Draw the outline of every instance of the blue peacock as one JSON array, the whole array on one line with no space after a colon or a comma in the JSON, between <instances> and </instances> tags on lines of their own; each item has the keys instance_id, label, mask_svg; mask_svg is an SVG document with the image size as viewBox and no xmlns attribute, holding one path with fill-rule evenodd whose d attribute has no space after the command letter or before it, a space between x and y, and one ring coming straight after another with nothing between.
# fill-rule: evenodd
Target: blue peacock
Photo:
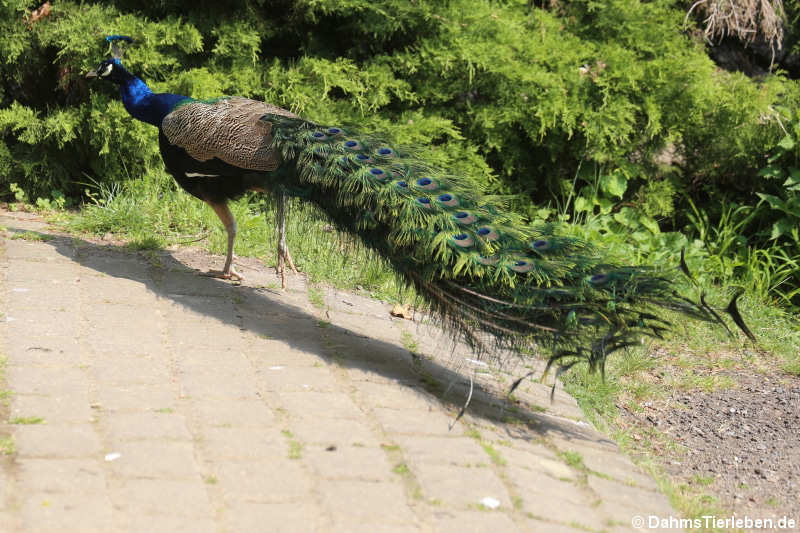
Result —
<instances>
[{"instance_id":1,"label":"blue peacock","mask_svg":"<svg viewBox=\"0 0 800 533\"><path fill-rule=\"evenodd\" d=\"M675 279L680 270L613 265L587 242L557 234L552 225L528 225L494 198L483 194L466 180L430 166L409 149L393 145L379 135L365 135L340 125L327 126L314 123L273 105L241 97L196 100L179 94L153 93L144 82L122 67L119 41L129 37L111 36L113 55L86 76L109 80L119 85L123 104L132 117L158 127L161 153L167 170L186 191L211 205L228 232L228 249L221 277L239 277L232 263L236 224L226 202L251 190L281 194L285 190L303 191L302 197L322 210L341 231L354 235L384 258L399 277L412 286L455 336L465 340L478 351L504 348L529 354L536 346L550 354L548 365L557 364L561 372L581 361L602 372L607 355L638 342L643 335L660 337L670 324L656 313L665 308L693 318L725 324L701 296L698 303L677 293ZM748 337L753 338L736 308L737 295L725 309ZM279 243L279 259L293 266L283 237ZM278 226L282 233L283 210L279 208ZM689 275L682 257L680 267Z\"/></svg>"}]
</instances>

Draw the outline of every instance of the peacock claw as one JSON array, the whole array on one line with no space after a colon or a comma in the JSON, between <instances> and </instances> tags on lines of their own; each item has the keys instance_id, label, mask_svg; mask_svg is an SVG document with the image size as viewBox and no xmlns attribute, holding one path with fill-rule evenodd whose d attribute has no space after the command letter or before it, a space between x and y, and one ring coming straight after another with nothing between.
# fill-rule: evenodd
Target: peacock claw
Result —
<instances>
[{"instance_id":1,"label":"peacock claw","mask_svg":"<svg viewBox=\"0 0 800 533\"><path fill-rule=\"evenodd\" d=\"M199 274L202 276L234 281L244 281L244 276L238 273L235 269L231 268L229 272L221 271L210 271Z\"/></svg>"},{"instance_id":2,"label":"peacock claw","mask_svg":"<svg viewBox=\"0 0 800 533\"><path fill-rule=\"evenodd\" d=\"M276 267L276 273L281 276L281 287L284 291L287 287L285 266L288 265L289 267L295 275L298 273L288 249L278 249L278 263Z\"/></svg>"}]
</instances>

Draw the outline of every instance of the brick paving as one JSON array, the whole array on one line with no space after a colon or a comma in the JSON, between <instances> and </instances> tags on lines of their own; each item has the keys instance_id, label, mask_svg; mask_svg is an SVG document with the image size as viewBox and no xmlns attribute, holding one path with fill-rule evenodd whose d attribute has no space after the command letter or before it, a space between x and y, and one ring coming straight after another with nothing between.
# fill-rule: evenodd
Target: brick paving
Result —
<instances>
[{"instance_id":1,"label":"brick paving","mask_svg":"<svg viewBox=\"0 0 800 533\"><path fill-rule=\"evenodd\" d=\"M323 307L310 304L303 276L292 276L288 292L278 290L274 273L253 260L241 260L247 281L239 286L196 274L218 259L190 248L138 253L105 242L60 235L32 214L0 212L0 224L5 228L0 255L0 348L6 360L0 391L9 391L7 405L0 407L0 442L8 453L0 459L0 532L129 532L476 531L630 531L633 515L675 515L655 484L586 421L574 400L559 387L551 405L548 386L528 381L514 394L520 404L509 404L502 395L515 377L542 366L510 360L503 372L471 363L471 354L459 345L454 349L434 326L390 317L388 305L353 294L327 290ZM475 374L475 392L468 413L450 429L468 390L468 375ZM587 468L568 466L562 452L579 453ZM412 338L421 355L413 357L406 347ZM18 238L31 231L41 239Z\"/></svg>"}]
</instances>

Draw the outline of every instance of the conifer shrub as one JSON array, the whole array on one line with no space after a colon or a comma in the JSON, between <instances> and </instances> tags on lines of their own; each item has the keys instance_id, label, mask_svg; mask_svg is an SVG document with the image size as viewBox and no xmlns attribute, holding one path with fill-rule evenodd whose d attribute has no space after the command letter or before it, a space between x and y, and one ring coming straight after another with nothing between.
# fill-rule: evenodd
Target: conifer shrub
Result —
<instances>
[{"instance_id":1,"label":"conifer shrub","mask_svg":"<svg viewBox=\"0 0 800 533\"><path fill-rule=\"evenodd\" d=\"M12 197L12 183L31 198L62 196L77 202L84 197L88 183L113 184L162 171L155 129L129 118L112 85L84 80L83 75L107 55L106 34L126 34L137 40L127 51L123 64L158 90L200 97L236 94L266 100L317 121L385 131L400 143L419 145L423 156L458 173L470 175L476 185L511 197L515 207L533 218L583 219L603 216L603 234L634 234L641 243L666 231L691 229L689 199L714 220L725 200L772 210L758 194L774 183L758 171L785 135L785 125L797 114L798 84L779 73L759 80L719 70L707 56L703 44L685 24L686 4L678 1L590 0L550 3L547 10L525 0L452 0L445 2L394 0L233 0L187 4L173 0L97 2L58 1L45 11L37 0L7 0L0 4L0 193ZM755 235L753 245L767 241Z\"/></svg>"}]
</instances>

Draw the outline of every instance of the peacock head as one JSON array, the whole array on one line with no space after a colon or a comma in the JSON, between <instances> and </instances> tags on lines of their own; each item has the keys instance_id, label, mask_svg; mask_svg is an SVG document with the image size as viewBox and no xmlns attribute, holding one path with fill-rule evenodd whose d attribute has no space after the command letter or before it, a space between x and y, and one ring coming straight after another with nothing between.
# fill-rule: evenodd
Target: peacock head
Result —
<instances>
[{"instance_id":1,"label":"peacock head","mask_svg":"<svg viewBox=\"0 0 800 533\"><path fill-rule=\"evenodd\" d=\"M121 60L124 50L118 46L118 42L122 41L130 43L134 41L131 37L116 35L106 37L106 41L110 43L112 58L102 61L96 69L87 73L85 78L101 78L120 83L124 80L126 72L121 63Z\"/></svg>"},{"instance_id":2,"label":"peacock head","mask_svg":"<svg viewBox=\"0 0 800 533\"><path fill-rule=\"evenodd\" d=\"M99 66L94 70L88 72L84 77L91 79L96 78L101 79L105 79L117 82L123 81L121 75L125 72L118 58L114 58L105 60L99 64Z\"/></svg>"}]
</instances>

